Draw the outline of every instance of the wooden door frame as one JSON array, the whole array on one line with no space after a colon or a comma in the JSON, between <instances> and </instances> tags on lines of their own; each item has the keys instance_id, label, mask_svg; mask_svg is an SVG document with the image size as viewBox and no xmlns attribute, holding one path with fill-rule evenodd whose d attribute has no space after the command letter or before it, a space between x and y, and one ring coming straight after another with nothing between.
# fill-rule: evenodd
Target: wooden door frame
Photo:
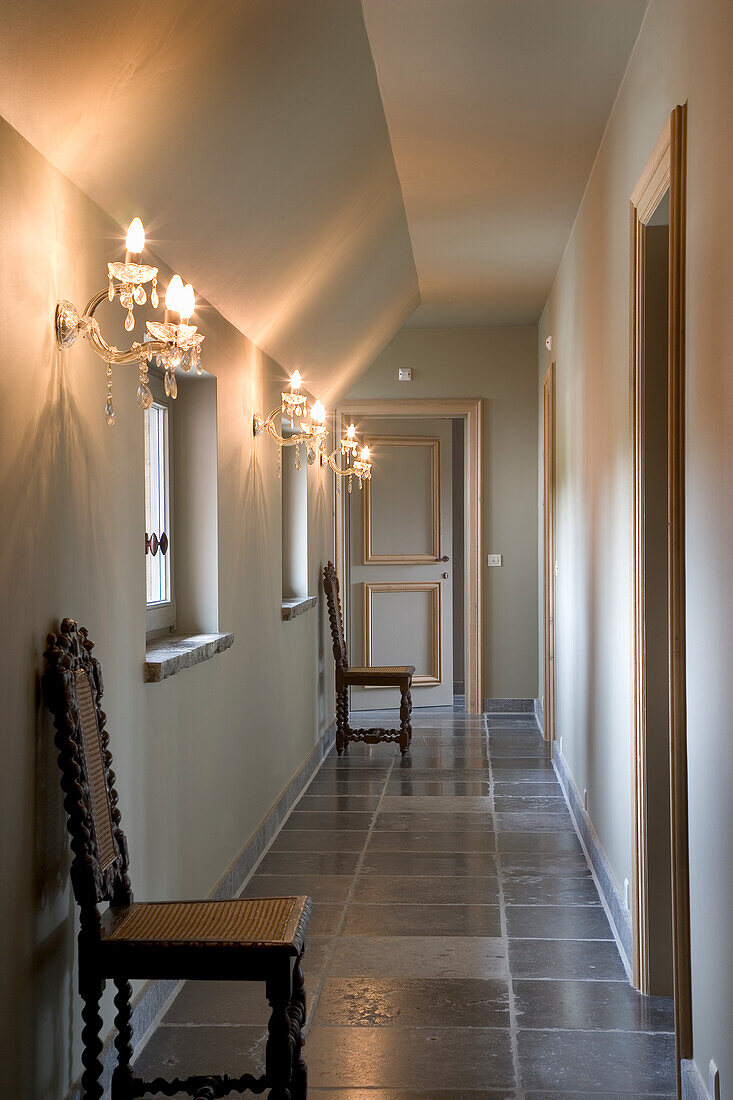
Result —
<instances>
[{"instance_id":1,"label":"wooden door frame","mask_svg":"<svg viewBox=\"0 0 733 1100\"><path fill-rule=\"evenodd\" d=\"M556 717L555 628L555 418L556 411L555 396L555 362L551 362L543 378L543 550L543 633L544 637L543 668L543 685L544 737L547 742L554 742Z\"/></svg>"},{"instance_id":2,"label":"wooden door frame","mask_svg":"<svg viewBox=\"0 0 733 1100\"><path fill-rule=\"evenodd\" d=\"M644 626L644 378L643 373L644 315L643 254L645 226L666 190L670 191L668 325L668 646L670 779L674 987L678 1082L681 1060L692 1056L692 1013L691 998L686 720L684 498L685 335L686 128L686 105L674 109L632 194L630 206L631 416L631 586L632 728L633 983L644 993L649 988L649 907L647 871L647 841L645 701L646 648Z\"/></svg>"},{"instance_id":3,"label":"wooden door frame","mask_svg":"<svg viewBox=\"0 0 733 1100\"><path fill-rule=\"evenodd\" d=\"M379 418L430 417L446 419L464 419L466 499L465 520L466 544L465 596L466 652L466 708L469 713L478 714L483 712L482 683L482 595L481 572L482 430L482 400L478 398L466 399L436 399L407 400L393 399L361 399L344 402L337 408L335 415L335 439L341 438L346 418ZM339 480L336 487L335 528L336 565L346 614L348 591L344 582L346 574L346 551L344 529L343 488Z\"/></svg>"}]
</instances>

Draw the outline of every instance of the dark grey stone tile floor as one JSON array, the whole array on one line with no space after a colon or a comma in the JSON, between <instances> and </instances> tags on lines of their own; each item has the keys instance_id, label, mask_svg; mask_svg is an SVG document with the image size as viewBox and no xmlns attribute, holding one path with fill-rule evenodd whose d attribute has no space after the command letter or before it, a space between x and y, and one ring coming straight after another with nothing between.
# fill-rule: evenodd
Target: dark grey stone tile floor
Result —
<instances>
[{"instance_id":1,"label":"dark grey stone tile floor","mask_svg":"<svg viewBox=\"0 0 733 1100\"><path fill-rule=\"evenodd\" d=\"M245 896L309 893L315 902L304 966L309 997L306 1053L312 1098L327 1100L545 1100L674 1096L674 1046L672 1002L641 997L631 988L539 732L530 717L471 717L444 710L415 712L412 752L404 761L392 746L351 746L349 758L328 757L243 890ZM182 1075L195 1072L262 1072L268 1011L261 986L186 982L137 1062L143 1074Z\"/></svg>"}]
</instances>

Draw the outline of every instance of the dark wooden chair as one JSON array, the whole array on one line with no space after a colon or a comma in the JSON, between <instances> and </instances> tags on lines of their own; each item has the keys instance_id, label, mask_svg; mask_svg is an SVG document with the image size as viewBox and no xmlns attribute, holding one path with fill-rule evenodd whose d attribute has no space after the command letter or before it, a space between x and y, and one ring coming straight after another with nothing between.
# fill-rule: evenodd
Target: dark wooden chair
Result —
<instances>
[{"instance_id":1,"label":"dark wooden chair","mask_svg":"<svg viewBox=\"0 0 733 1100\"><path fill-rule=\"evenodd\" d=\"M334 656L337 701L336 714L337 723L336 744L338 756L342 755L350 742L398 742L403 757L410 746L412 735L410 716L412 708L411 691L412 679L415 669L413 665L395 666L349 667L344 632L338 579L333 563L329 561L324 569L323 576L324 590L327 598ZM400 716L400 729L374 728L364 729L352 728L349 724L349 711L348 688L353 685L397 687L401 693Z\"/></svg>"},{"instance_id":2,"label":"dark wooden chair","mask_svg":"<svg viewBox=\"0 0 733 1100\"><path fill-rule=\"evenodd\" d=\"M171 1096L182 1091L201 1100L211 1100L248 1089L259 1094L269 1087L271 1100L306 1100L307 1074L302 1052L306 1005L301 961L312 902L307 897L134 903L128 873L128 847L122 830L105 717L101 704L103 685L101 670L86 630L65 618L58 633L49 635L43 693L54 716L61 777L73 855L70 878L80 911L79 954L79 988L83 1003L82 1095L87 1100L100 1100L103 1091L100 999L108 978L115 982L117 1064L112 1079L111 1100L130 1100L151 1092ZM131 979L213 979L263 982L271 1009L266 1050L266 1073L261 1077L194 1076L184 1079L143 1081L132 1072ZM98 906L105 901L110 905L101 915Z\"/></svg>"}]
</instances>

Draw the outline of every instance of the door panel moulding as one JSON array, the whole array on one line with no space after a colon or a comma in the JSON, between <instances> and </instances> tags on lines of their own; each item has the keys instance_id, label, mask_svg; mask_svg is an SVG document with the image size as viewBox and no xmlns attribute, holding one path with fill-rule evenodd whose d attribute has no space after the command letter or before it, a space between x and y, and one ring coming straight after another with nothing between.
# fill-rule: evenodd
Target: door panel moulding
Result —
<instances>
[{"instance_id":1,"label":"door panel moulding","mask_svg":"<svg viewBox=\"0 0 733 1100\"><path fill-rule=\"evenodd\" d=\"M466 588L465 595L466 711L477 714L482 712L482 588L481 579L482 399L427 399L405 400L359 399L343 403L335 412L335 438L341 438L345 425L351 420L368 417L384 418L433 417L444 419L464 419L466 503L465 516L466 546ZM335 519L336 566L344 599L344 615L347 616L346 553L348 542L345 531L344 498L342 486L337 484Z\"/></svg>"},{"instance_id":2,"label":"door panel moulding","mask_svg":"<svg viewBox=\"0 0 733 1100\"><path fill-rule=\"evenodd\" d=\"M423 672L418 668L412 678L412 686L438 685L442 683L442 629L441 586L440 582L415 582L407 581L402 583L388 582L364 582L363 588L364 610L363 618L364 628L363 650L367 667L373 664L373 640L374 596L383 593L411 593L422 592L430 595L431 644L431 669ZM364 690L370 690L368 684Z\"/></svg>"},{"instance_id":3,"label":"door panel moulding","mask_svg":"<svg viewBox=\"0 0 733 1100\"><path fill-rule=\"evenodd\" d=\"M644 229L666 191L670 191L668 304L667 537L668 588L667 656L669 691L668 737L670 766L674 996L679 1091L680 1062L692 1056L686 719L685 636L684 485L685 343L686 105L675 107L630 198L630 228L631 562L632 797L633 951L633 983L645 994L649 989L649 914L647 841L646 681L644 475L645 465L644 352Z\"/></svg>"},{"instance_id":4,"label":"door panel moulding","mask_svg":"<svg viewBox=\"0 0 733 1100\"><path fill-rule=\"evenodd\" d=\"M441 531L440 514L440 442L439 438L416 437L376 436L370 435L370 445L374 448L385 447L425 447L430 449L431 477L431 551L426 553L415 552L409 553L376 553L374 549L375 542L373 529L372 480L366 480L364 487L365 498L364 529L364 564L396 564L400 565L434 563L440 561L440 535Z\"/></svg>"}]
</instances>

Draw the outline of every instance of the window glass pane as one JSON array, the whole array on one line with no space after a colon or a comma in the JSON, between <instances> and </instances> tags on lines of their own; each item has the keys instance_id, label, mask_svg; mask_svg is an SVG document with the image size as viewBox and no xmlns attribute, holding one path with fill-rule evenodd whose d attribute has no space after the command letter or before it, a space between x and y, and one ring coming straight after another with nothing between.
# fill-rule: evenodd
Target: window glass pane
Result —
<instances>
[{"instance_id":1,"label":"window glass pane","mask_svg":"<svg viewBox=\"0 0 733 1100\"><path fill-rule=\"evenodd\" d=\"M170 541L169 502L169 464L168 409L163 404L155 403L144 412L145 424L145 511L146 535L150 537L155 534L159 543L164 533ZM171 602L170 567L170 547L165 555L160 549L154 556L150 551L146 555L146 584L148 605L156 605Z\"/></svg>"}]
</instances>

